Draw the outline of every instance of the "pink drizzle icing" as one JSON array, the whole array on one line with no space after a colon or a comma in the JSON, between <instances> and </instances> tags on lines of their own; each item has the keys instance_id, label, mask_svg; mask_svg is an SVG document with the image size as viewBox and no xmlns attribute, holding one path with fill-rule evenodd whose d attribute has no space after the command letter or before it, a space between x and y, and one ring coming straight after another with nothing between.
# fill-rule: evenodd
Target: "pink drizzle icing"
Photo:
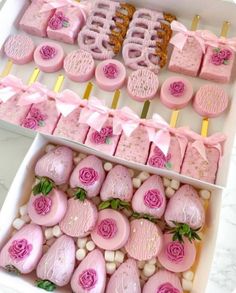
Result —
<instances>
[{"instance_id":1,"label":"pink drizzle icing","mask_svg":"<svg viewBox=\"0 0 236 293\"><path fill-rule=\"evenodd\" d=\"M118 66L116 64L112 63L109 63L103 67L103 71L105 76L110 79L114 79L117 78L119 71Z\"/></svg>"},{"instance_id":2,"label":"pink drizzle icing","mask_svg":"<svg viewBox=\"0 0 236 293\"><path fill-rule=\"evenodd\" d=\"M163 199L161 195L159 190L155 189L151 189L146 192L144 196L144 203L147 207L152 208L160 208L163 202Z\"/></svg>"},{"instance_id":3,"label":"pink drizzle icing","mask_svg":"<svg viewBox=\"0 0 236 293\"><path fill-rule=\"evenodd\" d=\"M117 228L116 221L113 219L108 218L103 220L99 223L97 230L97 233L101 236L106 239L110 239L114 237L115 236L117 232Z\"/></svg>"},{"instance_id":4,"label":"pink drizzle icing","mask_svg":"<svg viewBox=\"0 0 236 293\"><path fill-rule=\"evenodd\" d=\"M214 63L212 64L219 66L217 65L221 65L223 64L227 65L229 60L230 59L232 54L230 50L229 49L225 49L215 48L213 54L211 56L211 63Z\"/></svg>"},{"instance_id":5,"label":"pink drizzle icing","mask_svg":"<svg viewBox=\"0 0 236 293\"><path fill-rule=\"evenodd\" d=\"M155 147L154 152L154 154L150 157L148 162L151 166L159 168L164 168L166 164L170 161L171 157L171 155L169 152L166 157L161 150L157 147Z\"/></svg>"},{"instance_id":6,"label":"pink drizzle icing","mask_svg":"<svg viewBox=\"0 0 236 293\"><path fill-rule=\"evenodd\" d=\"M98 174L93 168L85 167L81 169L80 168L79 175L79 180L86 186L88 186L94 184L98 179Z\"/></svg>"},{"instance_id":7,"label":"pink drizzle icing","mask_svg":"<svg viewBox=\"0 0 236 293\"><path fill-rule=\"evenodd\" d=\"M172 286L173 285L169 283L165 283L161 285L158 289L156 293L180 293L180 291L176 288Z\"/></svg>"},{"instance_id":8,"label":"pink drizzle icing","mask_svg":"<svg viewBox=\"0 0 236 293\"><path fill-rule=\"evenodd\" d=\"M20 261L24 259L28 256L29 256L33 248L32 244L31 243L30 245L26 239L21 239L19 240L14 240L8 250L9 254L12 259L16 261Z\"/></svg>"},{"instance_id":9,"label":"pink drizzle icing","mask_svg":"<svg viewBox=\"0 0 236 293\"><path fill-rule=\"evenodd\" d=\"M33 203L35 210L39 215L44 215L48 214L51 210L52 202L51 198L47 196L40 196L36 198Z\"/></svg>"},{"instance_id":10,"label":"pink drizzle icing","mask_svg":"<svg viewBox=\"0 0 236 293\"><path fill-rule=\"evenodd\" d=\"M95 287L98 277L97 279L97 274L95 270L93 269L87 269L80 274L79 279L79 285L85 290L90 290Z\"/></svg>"},{"instance_id":11,"label":"pink drizzle icing","mask_svg":"<svg viewBox=\"0 0 236 293\"><path fill-rule=\"evenodd\" d=\"M92 133L91 139L93 143L98 144L102 144L106 143L107 139L111 137L112 137L113 133L113 131L112 127L108 127L110 126L102 128L100 132L96 131Z\"/></svg>"},{"instance_id":12,"label":"pink drizzle icing","mask_svg":"<svg viewBox=\"0 0 236 293\"><path fill-rule=\"evenodd\" d=\"M178 263L182 261L185 255L184 249L184 245L181 243L177 241L173 241L169 243L168 244L166 248L166 254L169 260L177 264Z\"/></svg>"},{"instance_id":13,"label":"pink drizzle icing","mask_svg":"<svg viewBox=\"0 0 236 293\"><path fill-rule=\"evenodd\" d=\"M181 81L176 81L178 82L174 82L170 84L169 89L169 90L172 96L173 95L175 97L179 97L183 95L185 88L185 84Z\"/></svg>"},{"instance_id":14,"label":"pink drizzle icing","mask_svg":"<svg viewBox=\"0 0 236 293\"><path fill-rule=\"evenodd\" d=\"M53 59L56 56L57 52L55 48L51 46L47 46L49 45L45 46L41 46L43 47L40 49L40 54L42 58L42 59L47 60Z\"/></svg>"},{"instance_id":15,"label":"pink drizzle icing","mask_svg":"<svg viewBox=\"0 0 236 293\"><path fill-rule=\"evenodd\" d=\"M69 25L69 19L62 13L64 12L58 11L60 12L56 12L53 17L49 20L48 25L51 29L56 30L58 30L64 27L68 27Z\"/></svg>"}]
</instances>

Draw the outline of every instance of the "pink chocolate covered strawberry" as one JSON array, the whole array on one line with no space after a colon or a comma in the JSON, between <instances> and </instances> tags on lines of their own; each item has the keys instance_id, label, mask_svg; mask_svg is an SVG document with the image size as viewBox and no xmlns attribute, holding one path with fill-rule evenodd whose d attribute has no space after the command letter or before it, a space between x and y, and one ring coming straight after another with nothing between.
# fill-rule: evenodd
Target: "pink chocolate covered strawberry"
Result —
<instances>
[{"instance_id":1,"label":"pink chocolate covered strawberry","mask_svg":"<svg viewBox=\"0 0 236 293\"><path fill-rule=\"evenodd\" d=\"M19 274L27 274L33 271L36 267L42 255L43 239L43 234L41 229L38 225L30 224L25 226L14 235L5 245L2 249L0 253L0 266L7 270L7 271L12 272Z\"/></svg>"},{"instance_id":2,"label":"pink chocolate covered strawberry","mask_svg":"<svg viewBox=\"0 0 236 293\"><path fill-rule=\"evenodd\" d=\"M106 276L105 261L102 254L100 250L96 249L89 253L85 258L79 265L75 271L72 277L71 282L71 286L74 293L103 293L105 289L106 281Z\"/></svg>"}]
</instances>

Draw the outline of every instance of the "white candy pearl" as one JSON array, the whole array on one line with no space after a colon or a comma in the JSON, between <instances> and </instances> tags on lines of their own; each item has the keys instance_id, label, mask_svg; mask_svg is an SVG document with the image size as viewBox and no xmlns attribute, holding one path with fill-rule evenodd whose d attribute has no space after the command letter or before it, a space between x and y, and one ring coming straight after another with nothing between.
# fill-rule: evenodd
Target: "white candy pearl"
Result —
<instances>
[{"instance_id":1,"label":"white candy pearl","mask_svg":"<svg viewBox=\"0 0 236 293\"><path fill-rule=\"evenodd\" d=\"M144 271L141 271L140 274L141 281L142 280L146 281L148 278L144 273Z\"/></svg>"},{"instance_id":2,"label":"white candy pearl","mask_svg":"<svg viewBox=\"0 0 236 293\"><path fill-rule=\"evenodd\" d=\"M21 216L24 216L28 214L28 210L27 205L28 204L24 205L19 208L19 212Z\"/></svg>"},{"instance_id":3,"label":"white candy pearl","mask_svg":"<svg viewBox=\"0 0 236 293\"><path fill-rule=\"evenodd\" d=\"M143 269L145 264L145 261L138 261L137 264L139 269Z\"/></svg>"},{"instance_id":4,"label":"white candy pearl","mask_svg":"<svg viewBox=\"0 0 236 293\"><path fill-rule=\"evenodd\" d=\"M187 280L192 281L194 277L194 273L190 270L183 273L183 278Z\"/></svg>"},{"instance_id":5,"label":"white candy pearl","mask_svg":"<svg viewBox=\"0 0 236 293\"><path fill-rule=\"evenodd\" d=\"M167 187L165 191L166 196L169 198L170 198L174 195L175 191L175 190L170 187Z\"/></svg>"},{"instance_id":6,"label":"white candy pearl","mask_svg":"<svg viewBox=\"0 0 236 293\"><path fill-rule=\"evenodd\" d=\"M150 177L150 174L148 172L142 171L138 176L138 177L142 182L146 180Z\"/></svg>"},{"instance_id":7,"label":"white candy pearl","mask_svg":"<svg viewBox=\"0 0 236 293\"><path fill-rule=\"evenodd\" d=\"M125 255L122 251L117 250L115 253L115 262L122 263L123 263Z\"/></svg>"},{"instance_id":8,"label":"white candy pearl","mask_svg":"<svg viewBox=\"0 0 236 293\"><path fill-rule=\"evenodd\" d=\"M57 225L53 227L53 236L57 237L57 238L61 236L63 234L59 226L60 225Z\"/></svg>"},{"instance_id":9,"label":"white candy pearl","mask_svg":"<svg viewBox=\"0 0 236 293\"><path fill-rule=\"evenodd\" d=\"M54 149L55 147L56 146L52 144L48 144L45 149L46 154L47 153Z\"/></svg>"},{"instance_id":10,"label":"white candy pearl","mask_svg":"<svg viewBox=\"0 0 236 293\"><path fill-rule=\"evenodd\" d=\"M166 187L170 186L171 181L167 178L164 177L163 180L163 185Z\"/></svg>"},{"instance_id":11,"label":"white candy pearl","mask_svg":"<svg viewBox=\"0 0 236 293\"><path fill-rule=\"evenodd\" d=\"M141 186L141 182L140 178L134 178L132 179L133 183L133 187L135 188L139 188Z\"/></svg>"},{"instance_id":12,"label":"white candy pearl","mask_svg":"<svg viewBox=\"0 0 236 293\"><path fill-rule=\"evenodd\" d=\"M115 258L115 251L110 251L106 250L104 254L105 260L108 262L114 262Z\"/></svg>"},{"instance_id":13,"label":"white candy pearl","mask_svg":"<svg viewBox=\"0 0 236 293\"><path fill-rule=\"evenodd\" d=\"M85 248L86 246L86 244L88 240L87 238L78 238L77 242L77 246L80 248Z\"/></svg>"},{"instance_id":14,"label":"white candy pearl","mask_svg":"<svg viewBox=\"0 0 236 293\"><path fill-rule=\"evenodd\" d=\"M206 190L200 190L199 193L200 197L205 200L209 200L211 196L211 195L210 191Z\"/></svg>"},{"instance_id":15,"label":"white candy pearl","mask_svg":"<svg viewBox=\"0 0 236 293\"><path fill-rule=\"evenodd\" d=\"M129 171L131 178L133 178L135 173L133 169L129 169L128 171Z\"/></svg>"},{"instance_id":16,"label":"white candy pearl","mask_svg":"<svg viewBox=\"0 0 236 293\"><path fill-rule=\"evenodd\" d=\"M12 226L17 230L19 230L26 224L24 220L20 218L16 218L13 222Z\"/></svg>"},{"instance_id":17,"label":"white candy pearl","mask_svg":"<svg viewBox=\"0 0 236 293\"><path fill-rule=\"evenodd\" d=\"M178 190L180 186L180 182L178 181L173 179L172 181L171 179L170 186L170 187L174 189L174 190Z\"/></svg>"},{"instance_id":18,"label":"white candy pearl","mask_svg":"<svg viewBox=\"0 0 236 293\"><path fill-rule=\"evenodd\" d=\"M44 232L44 233L46 240L48 240L52 238L53 236L53 229L51 228L47 228Z\"/></svg>"},{"instance_id":19,"label":"white candy pearl","mask_svg":"<svg viewBox=\"0 0 236 293\"><path fill-rule=\"evenodd\" d=\"M20 218L26 223L30 223L31 221L31 219L28 214L25 215Z\"/></svg>"},{"instance_id":20,"label":"white candy pearl","mask_svg":"<svg viewBox=\"0 0 236 293\"><path fill-rule=\"evenodd\" d=\"M87 155L82 153L81 153L77 156L82 159L83 159L87 157Z\"/></svg>"},{"instance_id":21,"label":"white candy pearl","mask_svg":"<svg viewBox=\"0 0 236 293\"><path fill-rule=\"evenodd\" d=\"M91 251L95 249L95 243L92 241L88 241L86 244L86 249L89 251Z\"/></svg>"},{"instance_id":22,"label":"white candy pearl","mask_svg":"<svg viewBox=\"0 0 236 293\"><path fill-rule=\"evenodd\" d=\"M76 253L76 259L80 261L84 259L86 255L86 250L83 248L81 248L77 250Z\"/></svg>"},{"instance_id":23,"label":"white candy pearl","mask_svg":"<svg viewBox=\"0 0 236 293\"><path fill-rule=\"evenodd\" d=\"M76 166L82 159L78 156L76 157L75 158L74 156L73 161Z\"/></svg>"},{"instance_id":24,"label":"white candy pearl","mask_svg":"<svg viewBox=\"0 0 236 293\"><path fill-rule=\"evenodd\" d=\"M113 168L113 167L112 163L108 162L107 161L104 165L104 170L108 172Z\"/></svg>"},{"instance_id":25,"label":"white candy pearl","mask_svg":"<svg viewBox=\"0 0 236 293\"><path fill-rule=\"evenodd\" d=\"M154 258L150 260L149 259L148 263L154 265L158 262L157 261L156 258Z\"/></svg>"},{"instance_id":26,"label":"white candy pearl","mask_svg":"<svg viewBox=\"0 0 236 293\"><path fill-rule=\"evenodd\" d=\"M113 262L110 262L106 263L106 270L107 274L111 274L110 275L114 273L116 269L116 264Z\"/></svg>"},{"instance_id":27,"label":"white candy pearl","mask_svg":"<svg viewBox=\"0 0 236 293\"><path fill-rule=\"evenodd\" d=\"M192 281L187 280L183 278L182 281L182 286L184 291L191 291L193 286L193 285Z\"/></svg>"},{"instance_id":28,"label":"white candy pearl","mask_svg":"<svg viewBox=\"0 0 236 293\"><path fill-rule=\"evenodd\" d=\"M148 277L152 276L155 272L156 268L154 264L152 264L146 263L144 266L143 270L143 274L147 277Z\"/></svg>"}]
</instances>

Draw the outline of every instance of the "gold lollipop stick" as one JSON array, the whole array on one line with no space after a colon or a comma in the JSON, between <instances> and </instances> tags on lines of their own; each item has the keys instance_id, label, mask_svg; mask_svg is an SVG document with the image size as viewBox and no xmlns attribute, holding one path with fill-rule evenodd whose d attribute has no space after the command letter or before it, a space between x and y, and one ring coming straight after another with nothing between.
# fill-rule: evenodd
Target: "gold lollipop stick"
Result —
<instances>
[{"instance_id":1,"label":"gold lollipop stick","mask_svg":"<svg viewBox=\"0 0 236 293\"><path fill-rule=\"evenodd\" d=\"M38 78L40 71L38 68L35 68L33 72L28 81L28 85L32 85Z\"/></svg>"},{"instance_id":2,"label":"gold lollipop stick","mask_svg":"<svg viewBox=\"0 0 236 293\"><path fill-rule=\"evenodd\" d=\"M196 31L198 27L200 20L200 16L199 15L195 15L192 21L191 27L191 31Z\"/></svg>"},{"instance_id":3,"label":"gold lollipop stick","mask_svg":"<svg viewBox=\"0 0 236 293\"><path fill-rule=\"evenodd\" d=\"M150 106L150 101L149 100L145 101L145 102L143 106L142 112L140 117L143 119L145 119L147 116Z\"/></svg>"},{"instance_id":4,"label":"gold lollipop stick","mask_svg":"<svg viewBox=\"0 0 236 293\"><path fill-rule=\"evenodd\" d=\"M221 31L221 32L220 36L223 37L227 37L230 27L231 23L230 25L230 22L226 21L224 21Z\"/></svg>"},{"instance_id":5,"label":"gold lollipop stick","mask_svg":"<svg viewBox=\"0 0 236 293\"><path fill-rule=\"evenodd\" d=\"M114 94L112 102L111 109L116 109L118 105L120 96L120 90L116 90Z\"/></svg>"},{"instance_id":6,"label":"gold lollipop stick","mask_svg":"<svg viewBox=\"0 0 236 293\"><path fill-rule=\"evenodd\" d=\"M1 74L1 77L6 77L11 71L13 66L13 62L9 59L6 64L4 69L3 70Z\"/></svg>"},{"instance_id":7,"label":"gold lollipop stick","mask_svg":"<svg viewBox=\"0 0 236 293\"><path fill-rule=\"evenodd\" d=\"M86 87L86 88L84 92L83 99L88 100L90 96L91 92L93 88L93 86L92 82L89 82Z\"/></svg>"},{"instance_id":8,"label":"gold lollipop stick","mask_svg":"<svg viewBox=\"0 0 236 293\"><path fill-rule=\"evenodd\" d=\"M60 74L57 78L56 83L55 83L53 91L56 93L59 93L61 89L61 88L64 81L65 76L64 78L64 76Z\"/></svg>"}]
</instances>

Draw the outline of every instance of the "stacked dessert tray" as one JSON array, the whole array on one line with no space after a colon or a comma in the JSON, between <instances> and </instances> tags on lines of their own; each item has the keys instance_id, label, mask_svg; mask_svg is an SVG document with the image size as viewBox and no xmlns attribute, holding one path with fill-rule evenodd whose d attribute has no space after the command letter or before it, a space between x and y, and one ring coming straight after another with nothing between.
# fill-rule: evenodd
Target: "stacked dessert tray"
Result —
<instances>
[{"instance_id":1,"label":"stacked dessert tray","mask_svg":"<svg viewBox=\"0 0 236 293\"><path fill-rule=\"evenodd\" d=\"M139 1L121 3L104 0L88 2L61 0L19 1L7 0L0 13L5 28L0 37L1 54L0 107L0 125L24 135L37 136L18 172L1 211L0 226L0 284L26 292L41 292L41 289L58 292L143 292L176 293L187 292L204 293L213 256L218 225L222 190L226 183L234 137L234 118L236 111L234 92L235 69L234 64L236 41L232 38L236 23L233 16L235 8L232 4L218 1L213 16L205 6L213 7L213 1L193 3L188 11L184 0L178 1L178 7L173 7L173 1L146 1L145 5ZM19 274L16 286L12 280L16 277L9 273ZM218 13L224 9L225 15Z\"/></svg>"}]
</instances>

